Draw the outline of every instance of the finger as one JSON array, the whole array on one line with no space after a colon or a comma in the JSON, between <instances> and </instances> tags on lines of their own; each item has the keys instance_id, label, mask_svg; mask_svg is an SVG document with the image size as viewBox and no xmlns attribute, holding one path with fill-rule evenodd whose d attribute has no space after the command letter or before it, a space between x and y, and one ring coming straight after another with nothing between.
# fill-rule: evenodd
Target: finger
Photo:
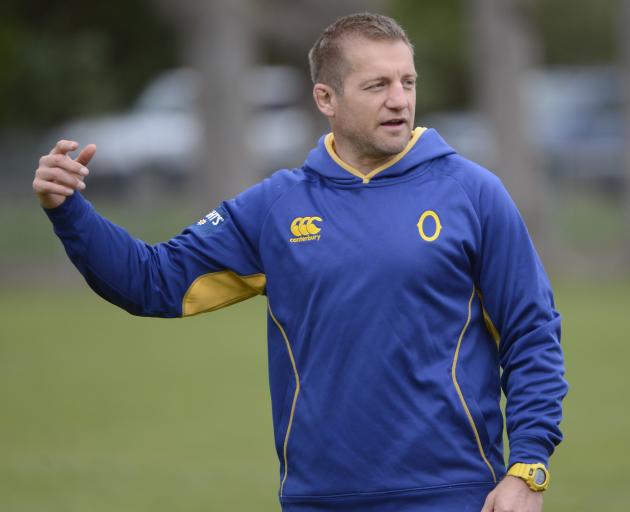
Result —
<instances>
[{"instance_id":1,"label":"finger","mask_svg":"<svg viewBox=\"0 0 630 512\"><path fill-rule=\"evenodd\" d=\"M89 173L88 169L79 163L73 160L68 156L60 154L50 154L43 156L40 160L40 168L53 168L57 167L77 175L87 176Z\"/></svg>"},{"instance_id":2,"label":"finger","mask_svg":"<svg viewBox=\"0 0 630 512\"><path fill-rule=\"evenodd\" d=\"M74 190L63 185L48 181L43 180L39 178L35 178L33 182L33 189L36 193L40 195L51 194L57 194L65 196L69 196L73 194Z\"/></svg>"},{"instance_id":3,"label":"finger","mask_svg":"<svg viewBox=\"0 0 630 512\"><path fill-rule=\"evenodd\" d=\"M78 147L78 143L76 141L64 140L62 139L56 143L56 144L50 152L51 155L56 154L60 154L64 155L69 152L74 151Z\"/></svg>"},{"instance_id":4,"label":"finger","mask_svg":"<svg viewBox=\"0 0 630 512\"><path fill-rule=\"evenodd\" d=\"M37 177L46 181L54 182L68 187L74 189L84 190L86 186L81 177L67 172L59 168L43 168L38 171Z\"/></svg>"},{"instance_id":5,"label":"finger","mask_svg":"<svg viewBox=\"0 0 630 512\"><path fill-rule=\"evenodd\" d=\"M75 161L84 166L88 165L88 164L93 157L96 151L96 145L92 144L88 144L85 148L82 149Z\"/></svg>"},{"instance_id":6,"label":"finger","mask_svg":"<svg viewBox=\"0 0 630 512\"><path fill-rule=\"evenodd\" d=\"M494 492L492 492L487 496L482 509L481 512L493 512L494 510Z\"/></svg>"}]
</instances>

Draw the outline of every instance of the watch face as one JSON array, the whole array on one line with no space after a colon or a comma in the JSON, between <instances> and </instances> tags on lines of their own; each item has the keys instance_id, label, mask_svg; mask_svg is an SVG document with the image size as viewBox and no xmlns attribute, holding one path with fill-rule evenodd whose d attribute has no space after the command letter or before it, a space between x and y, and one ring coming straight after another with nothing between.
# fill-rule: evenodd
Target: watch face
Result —
<instances>
[{"instance_id":1,"label":"watch face","mask_svg":"<svg viewBox=\"0 0 630 512\"><path fill-rule=\"evenodd\" d=\"M537 468L535 472L534 478L534 482L538 485L542 485L544 484L546 480L546 476L545 472L541 469Z\"/></svg>"}]
</instances>

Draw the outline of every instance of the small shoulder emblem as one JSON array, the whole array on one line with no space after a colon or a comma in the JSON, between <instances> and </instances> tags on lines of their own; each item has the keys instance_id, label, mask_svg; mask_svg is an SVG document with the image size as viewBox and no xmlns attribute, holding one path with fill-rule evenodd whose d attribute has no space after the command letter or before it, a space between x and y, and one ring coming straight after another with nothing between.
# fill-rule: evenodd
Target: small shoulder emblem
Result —
<instances>
[{"instance_id":1,"label":"small shoulder emblem","mask_svg":"<svg viewBox=\"0 0 630 512\"><path fill-rule=\"evenodd\" d=\"M226 210L222 207L218 207L218 208L212 211L203 217L198 221L192 227L199 232L206 234L211 232L219 228L225 221L229 216Z\"/></svg>"}]
</instances>

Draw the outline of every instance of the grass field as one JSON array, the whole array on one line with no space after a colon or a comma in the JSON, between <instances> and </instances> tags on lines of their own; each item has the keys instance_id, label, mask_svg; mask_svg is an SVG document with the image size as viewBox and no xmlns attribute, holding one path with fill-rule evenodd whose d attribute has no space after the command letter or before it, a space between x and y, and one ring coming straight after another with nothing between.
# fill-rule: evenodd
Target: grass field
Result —
<instances>
[{"instance_id":1,"label":"grass field","mask_svg":"<svg viewBox=\"0 0 630 512\"><path fill-rule=\"evenodd\" d=\"M266 369L265 304L261 298L222 311L185 320L135 319L107 304L84 288L58 291L34 288L0 290L0 511L108 512L169 511L279 511L276 494L279 477L274 452ZM566 400L565 441L552 460L552 488L546 495L545 511L626 511L630 502L625 463L630 437L630 414L627 408L627 360L630 355L630 341L624 327L630 312L630 284L559 285L556 292L558 306L565 318L563 337L571 392Z\"/></svg>"}]
</instances>

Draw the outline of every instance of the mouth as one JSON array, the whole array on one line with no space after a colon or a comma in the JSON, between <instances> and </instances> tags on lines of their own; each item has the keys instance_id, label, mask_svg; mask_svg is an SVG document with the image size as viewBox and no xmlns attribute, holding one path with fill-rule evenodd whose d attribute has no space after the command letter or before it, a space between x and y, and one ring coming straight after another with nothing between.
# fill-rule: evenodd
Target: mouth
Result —
<instances>
[{"instance_id":1,"label":"mouth","mask_svg":"<svg viewBox=\"0 0 630 512\"><path fill-rule=\"evenodd\" d=\"M390 127L400 127L406 124L405 120L401 118L395 118L380 123L381 126Z\"/></svg>"}]
</instances>

